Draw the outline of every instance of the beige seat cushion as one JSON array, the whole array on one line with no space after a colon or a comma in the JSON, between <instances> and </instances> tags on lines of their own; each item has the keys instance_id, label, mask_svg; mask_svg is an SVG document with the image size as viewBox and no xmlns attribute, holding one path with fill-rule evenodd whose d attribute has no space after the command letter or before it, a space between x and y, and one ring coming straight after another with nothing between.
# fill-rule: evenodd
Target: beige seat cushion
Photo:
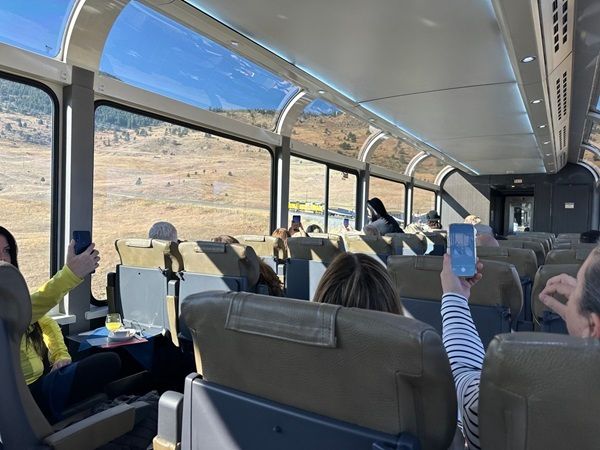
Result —
<instances>
[{"instance_id":1,"label":"beige seat cushion","mask_svg":"<svg viewBox=\"0 0 600 450\"><path fill-rule=\"evenodd\" d=\"M533 241L526 241L520 240L513 239L509 240L498 240L500 247L523 248L530 249L534 251L536 255L538 266L540 266L544 264L546 253L543 244L539 242Z\"/></svg>"},{"instance_id":2,"label":"beige seat cushion","mask_svg":"<svg viewBox=\"0 0 600 450\"><path fill-rule=\"evenodd\" d=\"M545 264L577 264L581 265L589 255L596 245L594 245L590 247L586 247L571 249L558 249L550 251L546 257Z\"/></svg>"},{"instance_id":3,"label":"beige seat cushion","mask_svg":"<svg viewBox=\"0 0 600 450\"><path fill-rule=\"evenodd\" d=\"M363 235L345 235L345 243L346 251L353 253L375 254L382 255L392 255L392 238L390 237L373 236Z\"/></svg>"},{"instance_id":4,"label":"beige seat cushion","mask_svg":"<svg viewBox=\"0 0 600 450\"><path fill-rule=\"evenodd\" d=\"M343 244L340 236L330 238L312 237L294 237L288 240L288 258L306 260L321 261L325 263L329 263L339 254L343 252Z\"/></svg>"},{"instance_id":5,"label":"beige seat cushion","mask_svg":"<svg viewBox=\"0 0 600 450\"><path fill-rule=\"evenodd\" d=\"M422 448L446 450L453 438L456 419L456 404L454 387L447 357L438 334L429 326L413 319L386 313L244 293L207 292L190 296L182 304L182 317L192 331L197 367L206 380L280 403L390 434L409 432L420 438Z\"/></svg>"},{"instance_id":6,"label":"beige seat cushion","mask_svg":"<svg viewBox=\"0 0 600 450\"><path fill-rule=\"evenodd\" d=\"M205 241L198 241L194 242L184 242L179 244L179 250L182 256L186 272L190 272L208 275L239 277L247 278L249 287L255 286L259 278L259 260L252 247L239 244L228 244Z\"/></svg>"},{"instance_id":7,"label":"beige seat cushion","mask_svg":"<svg viewBox=\"0 0 600 450\"><path fill-rule=\"evenodd\" d=\"M596 339L584 339L565 335L521 332L499 335L489 344L484 363L480 386L479 413L481 448L487 450L560 450L564 449L593 450L598 448L598 418L600 414L600 403L596 401L600 396L600 341Z\"/></svg>"},{"instance_id":8,"label":"beige seat cushion","mask_svg":"<svg viewBox=\"0 0 600 450\"><path fill-rule=\"evenodd\" d=\"M144 268L158 268L170 270L176 272L183 270L182 258L179 252L177 244L170 241L151 239L120 239L115 242L115 246L123 265Z\"/></svg>"},{"instance_id":9,"label":"beige seat cushion","mask_svg":"<svg viewBox=\"0 0 600 450\"><path fill-rule=\"evenodd\" d=\"M442 267L443 258L439 256L393 256L388 258L387 269L402 298L408 298L441 301L442 293L440 274ZM511 264L495 261L484 261L483 279L473 287L469 301L470 304L491 306L499 304L510 308L513 322L516 319L522 307L523 295L519 278L515 267Z\"/></svg>"},{"instance_id":10,"label":"beige seat cushion","mask_svg":"<svg viewBox=\"0 0 600 450\"><path fill-rule=\"evenodd\" d=\"M389 233L385 236L392 237L394 241L393 246L396 248L404 247L408 247L415 255L420 255L424 254L427 246L425 242L424 243L424 238L416 234L406 233ZM398 251L394 253L399 254ZM398 241L398 244L394 243Z\"/></svg>"},{"instance_id":11,"label":"beige seat cushion","mask_svg":"<svg viewBox=\"0 0 600 450\"><path fill-rule=\"evenodd\" d=\"M277 237L262 235L239 235L234 237L239 241L240 244L252 247L257 255L260 257L274 257L280 260L285 260L287 257L287 250L283 241L281 238Z\"/></svg>"},{"instance_id":12,"label":"beige seat cushion","mask_svg":"<svg viewBox=\"0 0 600 450\"><path fill-rule=\"evenodd\" d=\"M477 246L477 256L483 260L492 260L509 263L514 265L520 277L528 277L533 282L538 267L537 263L537 259L534 251L530 249L525 249L506 247L481 247Z\"/></svg>"}]
</instances>

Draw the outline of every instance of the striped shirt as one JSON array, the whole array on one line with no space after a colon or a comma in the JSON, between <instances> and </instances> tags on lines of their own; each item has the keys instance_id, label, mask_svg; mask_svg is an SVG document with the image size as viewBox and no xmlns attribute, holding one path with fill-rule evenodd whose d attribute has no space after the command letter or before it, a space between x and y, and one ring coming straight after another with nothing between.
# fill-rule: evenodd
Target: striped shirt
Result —
<instances>
[{"instance_id":1,"label":"striped shirt","mask_svg":"<svg viewBox=\"0 0 600 450\"><path fill-rule=\"evenodd\" d=\"M480 379L485 351L472 319L467 299L460 295L448 293L442 297L441 313L443 330L442 335L444 346L447 352L456 388L460 419L469 449L480 449L478 417L478 407Z\"/></svg>"}]
</instances>

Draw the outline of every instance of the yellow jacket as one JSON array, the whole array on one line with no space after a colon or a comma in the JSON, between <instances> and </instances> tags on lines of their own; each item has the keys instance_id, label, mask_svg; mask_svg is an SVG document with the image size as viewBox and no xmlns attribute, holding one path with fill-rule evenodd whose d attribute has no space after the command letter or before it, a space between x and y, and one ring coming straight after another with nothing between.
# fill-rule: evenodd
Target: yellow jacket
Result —
<instances>
[{"instance_id":1,"label":"yellow jacket","mask_svg":"<svg viewBox=\"0 0 600 450\"><path fill-rule=\"evenodd\" d=\"M43 335L44 341L49 351L49 359L51 363L61 359L70 358L64 342L63 336L59 326L52 318L48 317L46 313L62 300L65 294L82 282L81 278L77 277L66 265L58 272L35 293L31 294L32 312L31 324L39 322ZM24 335L20 347L20 354L21 366L27 385L31 384L41 377L44 369L42 358L38 354L30 342L28 346Z\"/></svg>"}]
</instances>

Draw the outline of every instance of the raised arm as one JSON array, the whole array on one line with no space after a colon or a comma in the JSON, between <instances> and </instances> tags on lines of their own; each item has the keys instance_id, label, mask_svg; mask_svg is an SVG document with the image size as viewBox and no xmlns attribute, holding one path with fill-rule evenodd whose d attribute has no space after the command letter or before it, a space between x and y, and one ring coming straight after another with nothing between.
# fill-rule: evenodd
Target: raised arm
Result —
<instances>
[{"instance_id":1,"label":"raised arm","mask_svg":"<svg viewBox=\"0 0 600 450\"><path fill-rule=\"evenodd\" d=\"M464 433L470 449L480 449L479 438L478 413L479 385L482 366L485 352L482 343L472 319L468 303L471 288L481 277L482 264L478 262L478 272L473 278L467 279L457 277L452 273L450 256L444 255L444 266L441 276L443 292L441 311L443 329L442 333L443 343L449 359L456 388L458 405Z\"/></svg>"}]
</instances>

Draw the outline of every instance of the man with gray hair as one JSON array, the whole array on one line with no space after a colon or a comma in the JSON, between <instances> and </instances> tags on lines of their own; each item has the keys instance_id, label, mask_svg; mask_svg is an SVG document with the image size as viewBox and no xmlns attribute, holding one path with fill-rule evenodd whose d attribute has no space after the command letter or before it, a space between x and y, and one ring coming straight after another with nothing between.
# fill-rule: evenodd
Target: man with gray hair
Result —
<instances>
[{"instance_id":1,"label":"man with gray hair","mask_svg":"<svg viewBox=\"0 0 600 450\"><path fill-rule=\"evenodd\" d=\"M488 247L499 247L499 242L495 239L493 230L490 226L483 224L478 224L474 225L477 234L476 241L477 246Z\"/></svg>"},{"instance_id":2,"label":"man with gray hair","mask_svg":"<svg viewBox=\"0 0 600 450\"><path fill-rule=\"evenodd\" d=\"M178 237L176 228L172 224L168 222L161 221L153 224L148 233L148 237L151 239L155 239L175 242L176 244L178 241Z\"/></svg>"}]
</instances>

